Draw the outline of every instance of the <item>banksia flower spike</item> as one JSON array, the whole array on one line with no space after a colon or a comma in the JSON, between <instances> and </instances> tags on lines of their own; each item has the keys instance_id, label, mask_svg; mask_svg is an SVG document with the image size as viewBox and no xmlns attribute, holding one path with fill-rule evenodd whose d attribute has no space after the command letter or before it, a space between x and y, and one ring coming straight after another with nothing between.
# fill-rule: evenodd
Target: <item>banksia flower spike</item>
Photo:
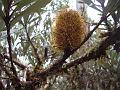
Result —
<instances>
[{"instance_id":1,"label":"banksia flower spike","mask_svg":"<svg viewBox=\"0 0 120 90\"><path fill-rule=\"evenodd\" d=\"M51 37L52 41L52 46L58 51L63 51L67 49L68 49L72 50L80 46L81 42L84 40L86 33L86 27L84 18L80 15L80 13L74 10L70 9L64 9L60 11L59 11L56 16L55 20L52 27L52 33L51 35L52 39Z\"/></svg>"}]
</instances>

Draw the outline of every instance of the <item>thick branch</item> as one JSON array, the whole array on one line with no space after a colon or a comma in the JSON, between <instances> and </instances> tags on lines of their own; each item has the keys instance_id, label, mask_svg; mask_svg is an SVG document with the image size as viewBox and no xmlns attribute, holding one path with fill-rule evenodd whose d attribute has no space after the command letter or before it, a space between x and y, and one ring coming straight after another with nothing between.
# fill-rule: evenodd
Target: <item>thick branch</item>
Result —
<instances>
[{"instance_id":1,"label":"thick branch","mask_svg":"<svg viewBox=\"0 0 120 90\"><path fill-rule=\"evenodd\" d=\"M101 18L101 20L99 22L94 28L87 36L78 48L77 48L72 51L64 50L67 52L64 52L64 54L62 58L58 60L51 66L47 69L43 71L39 72L32 76L35 77L33 76L37 77L40 77L45 76L45 77L49 75L55 74L56 72L60 71L62 66L65 62L66 59L71 55L78 49L90 38L93 33L104 20L106 18ZM109 15L106 17L107 18ZM93 54L94 54L94 53L93 52Z\"/></svg>"},{"instance_id":2,"label":"thick branch","mask_svg":"<svg viewBox=\"0 0 120 90\"><path fill-rule=\"evenodd\" d=\"M7 38L9 49L9 55L11 63L11 67L13 72L13 75L14 73L17 78L17 73L15 68L13 64L12 55L12 51L11 42L10 29L10 24L6 22L7 32Z\"/></svg>"},{"instance_id":3,"label":"thick branch","mask_svg":"<svg viewBox=\"0 0 120 90\"><path fill-rule=\"evenodd\" d=\"M80 58L75 60L75 61L72 62L67 64L66 67L61 69L60 67L60 69L58 68L59 64L61 66L58 61L57 64L55 64L51 67L48 69L44 71L40 72L36 74L35 73L35 77L40 77L38 78L47 77L45 76L56 74L56 72L59 72L63 70L71 68L73 66L77 66L75 65L81 64L88 61L93 60L91 59L98 60L96 59L102 57L100 56L107 54L105 52L108 46L109 47L111 45L112 45L118 41L119 39L120 41L120 27L118 28L116 28L118 29L113 31L111 36L107 37L104 41L103 40L97 49L94 49L89 52L91 53L89 53L84 56ZM56 65L57 65L58 66L54 66Z\"/></svg>"},{"instance_id":4,"label":"thick branch","mask_svg":"<svg viewBox=\"0 0 120 90\"><path fill-rule=\"evenodd\" d=\"M5 23L7 31L7 38L9 49L8 47L9 51L9 53L11 64L11 68L13 73L17 78L17 73L15 68L13 64L12 57L12 49L11 42L10 29L11 25L10 27L10 17L11 19L10 15L10 11L12 0L11 0L8 2L8 6L9 7L5 8L5 14L6 14L4 18Z\"/></svg>"},{"instance_id":5,"label":"thick branch","mask_svg":"<svg viewBox=\"0 0 120 90\"><path fill-rule=\"evenodd\" d=\"M103 41L101 43L99 47L90 51L91 52L82 57L73 61L72 62L67 64L65 68L62 68L64 69L62 70L67 69L73 66L84 63L85 62L92 60L90 59L97 60L97 58L99 58L103 55L105 55L105 52L108 46L109 47L111 45L115 44L119 39L120 41L120 26L118 29L114 31L112 35L108 37Z\"/></svg>"}]
</instances>

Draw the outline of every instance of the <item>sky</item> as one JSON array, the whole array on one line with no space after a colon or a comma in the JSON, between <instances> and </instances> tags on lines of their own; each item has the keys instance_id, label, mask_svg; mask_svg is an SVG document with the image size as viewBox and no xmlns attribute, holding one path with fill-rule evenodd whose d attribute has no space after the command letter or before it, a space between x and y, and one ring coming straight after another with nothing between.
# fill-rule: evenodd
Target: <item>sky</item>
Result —
<instances>
[{"instance_id":1,"label":"sky","mask_svg":"<svg viewBox=\"0 0 120 90\"><path fill-rule=\"evenodd\" d=\"M88 17L95 21L95 22L99 21L100 17L98 14L100 13L96 10L88 6L87 9L87 13ZM76 0L69 0L70 4L69 2L70 6L70 8L75 9L76 9Z\"/></svg>"}]
</instances>

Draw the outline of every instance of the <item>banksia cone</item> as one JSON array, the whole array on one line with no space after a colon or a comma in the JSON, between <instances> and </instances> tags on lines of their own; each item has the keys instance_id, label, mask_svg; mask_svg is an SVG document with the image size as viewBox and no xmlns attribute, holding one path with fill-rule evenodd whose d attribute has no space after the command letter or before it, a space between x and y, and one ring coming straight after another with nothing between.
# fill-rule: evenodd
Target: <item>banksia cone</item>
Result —
<instances>
[{"instance_id":1,"label":"banksia cone","mask_svg":"<svg viewBox=\"0 0 120 90\"><path fill-rule=\"evenodd\" d=\"M58 51L63 51L67 49L68 51L68 49L72 50L80 46L81 42L84 40L86 32L86 27L84 18L80 15L80 13L74 10L68 9L64 9L60 11L59 11L57 15L56 16L55 20L52 27L52 44L54 48Z\"/></svg>"}]
</instances>

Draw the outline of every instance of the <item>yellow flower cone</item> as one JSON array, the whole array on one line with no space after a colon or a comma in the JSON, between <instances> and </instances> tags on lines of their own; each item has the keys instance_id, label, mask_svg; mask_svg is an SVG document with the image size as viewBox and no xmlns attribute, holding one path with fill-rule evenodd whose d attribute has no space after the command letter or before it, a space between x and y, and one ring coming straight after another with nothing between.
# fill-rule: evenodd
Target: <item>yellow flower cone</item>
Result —
<instances>
[{"instance_id":1,"label":"yellow flower cone","mask_svg":"<svg viewBox=\"0 0 120 90\"><path fill-rule=\"evenodd\" d=\"M52 39L51 37L52 41L52 45L55 49L55 50L59 51L63 51L67 49L68 47L71 51L72 50L80 46L81 42L84 40L86 33L86 27L84 18L80 15L80 13L74 10L70 9L64 9L60 11L59 11L57 15L56 16L55 20L52 27L52 35L51 33Z\"/></svg>"}]
</instances>

